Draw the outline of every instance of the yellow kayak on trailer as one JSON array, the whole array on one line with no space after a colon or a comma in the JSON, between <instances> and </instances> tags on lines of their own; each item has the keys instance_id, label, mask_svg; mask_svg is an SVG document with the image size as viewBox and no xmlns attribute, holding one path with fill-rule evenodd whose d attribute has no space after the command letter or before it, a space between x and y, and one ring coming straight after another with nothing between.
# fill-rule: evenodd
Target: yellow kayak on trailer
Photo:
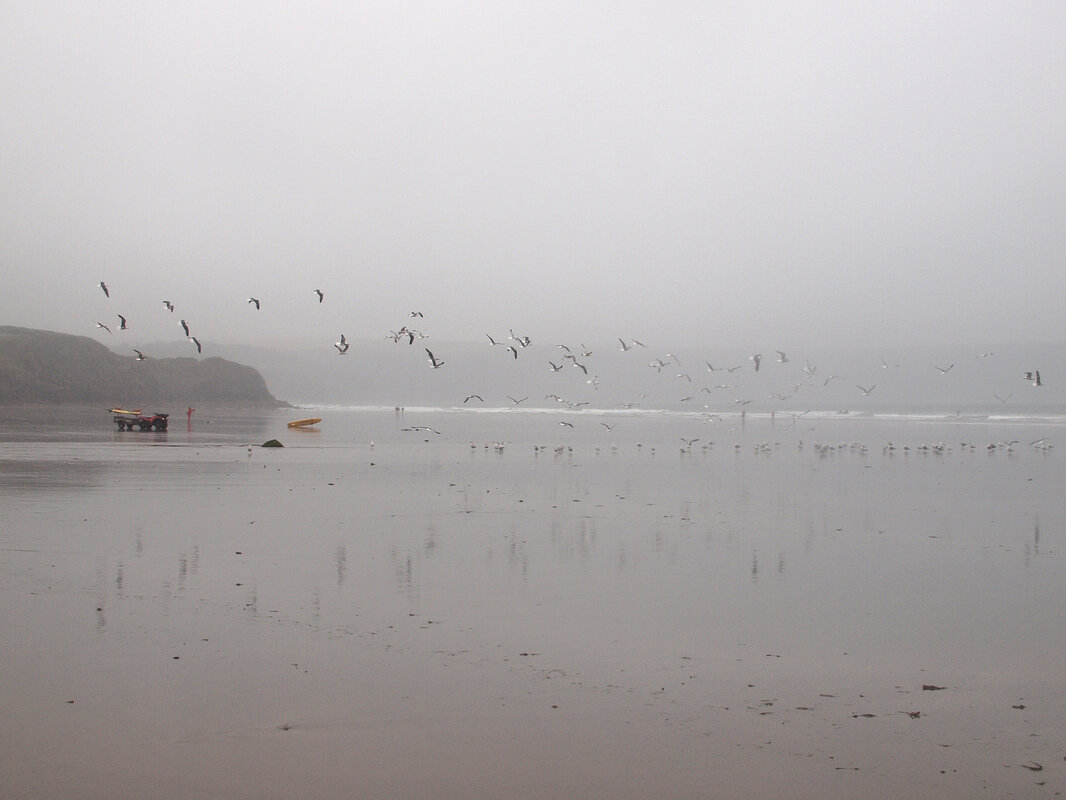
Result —
<instances>
[{"instance_id":1,"label":"yellow kayak on trailer","mask_svg":"<svg viewBox=\"0 0 1066 800\"><path fill-rule=\"evenodd\" d=\"M299 428L311 426L321 422L321 418L307 418L305 419L296 420L288 423L286 427L293 428Z\"/></svg>"}]
</instances>

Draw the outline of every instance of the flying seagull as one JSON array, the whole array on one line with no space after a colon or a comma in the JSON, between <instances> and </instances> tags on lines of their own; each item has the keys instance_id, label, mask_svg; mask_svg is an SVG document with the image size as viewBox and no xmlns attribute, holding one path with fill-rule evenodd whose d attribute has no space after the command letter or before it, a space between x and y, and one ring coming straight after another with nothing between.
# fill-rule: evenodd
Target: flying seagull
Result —
<instances>
[{"instance_id":1,"label":"flying seagull","mask_svg":"<svg viewBox=\"0 0 1066 800\"><path fill-rule=\"evenodd\" d=\"M174 312L174 306L172 302L168 300L163 300L163 304L168 311L172 313Z\"/></svg>"},{"instance_id":2,"label":"flying seagull","mask_svg":"<svg viewBox=\"0 0 1066 800\"><path fill-rule=\"evenodd\" d=\"M574 428L574 426L572 423L565 421L560 421L559 424L561 426L565 426L570 428Z\"/></svg>"},{"instance_id":3,"label":"flying seagull","mask_svg":"<svg viewBox=\"0 0 1066 800\"><path fill-rule=\"evenodd\" d=\"M98 285L102 290L107 298L109 295L109 289L107 285L104 281L100 281Z\"/></svg>"},{"instance_id":4,"label":"flying seagull","mask_svg":"<svg viewBox=\"0 0 1066 800\"><path fill-rule=\"evenodd\" d=\"M953 368L954 364L952 362L947 368L943 368L936 365L933 366L942 374L945 374Z\"/></svg>"},{"instance_id":5,"label":"flying seagull","mask_svg":"<svg viewBox=\"0 0 1066 800\"><path fill-rule=\"evenodd\" d=\"M100 322L96 322L95 325L99 328L106 330L109 334L112 333L111 329L106 325Z\"/></svg>"},{"instance_id":6,"label":"flying seagull","mask_svg":"<svg viewBox=\"0 0 1066 800\"><path fill-rule=\"evenodd\" d=\"M347 354L350 345L347 341L344 334L342 333L339 340L333 344L337 349L339 355L343 355Z\"/></svg>"},{"instance_id":7,"label":"flying seagull","mask_svg":"<svg viewBox=\"0 0 1066 800\"><path fill-rule=\"evenodd\" d=\"M120 330L127 330L127 320L123 315L119 314L117 316L120 322Z\"/></svg>"},{"instance_id":8,"label":"flying seagull","mask_svg":"<svg viewBox=\"0 0 1066 800\"><path fill-rule=\"evenodd\" d=\"M513 396L507 395L507 397L511 400L514 405L519 405L529 397L527 395L520 399L517 399Z\"/></svg>"},{"instance_id":9,"label":"flying seagull","mask_svg":"<svg viewBox=\"0 0 1066 800\"><path fill-rule=\"evenodd\" d=\"M190 332L188 324L185 319L181 319L180 322L186 336L186 337L190 337Z\"/></svg>"},{"instance_id":10,"label":"flying seagull","mask_svg":"<svg viewBox=\"0 0 1066 800\"><path fill-rule=\"evenodd\" d=\"M749 357L754 363L754 368L757 373L760 367L760 363L762 358L762 354L755 354Z\"/></svg>"},{"instance_id":11,"label":"flying seagull","mask_svg":"<svg viewBox=\"0 0 1066 800\"><path fill-rule=\"evenodd\" d=\"M257 298L253 297L249 297L246 301L250 304L254 304L256 309L256 310L260 310L260 302Z\"/></svg>"},{"instance_id":12,"label":"flying seagull","mask_svg":"<svg viewBox=\"0 0 1066 800\"><path fill-rule=\"evenodd\" d=\"M417 311L412 311L409 313L409 317L413 318L415 317L424 318L424 316L423 312Z\"/></svg>"},{"instance_id":13,"label":"flying seagull","mask_svg":"<svg viewBox=\"0 0 1066 800\"><path fill-rule=\"evenodd\" d=\"M518 357L518 353L517 349L513 346L508 346L507 349L511 352L512 352L514 358L517 359Z\"/></svg>"},{"instance_id":14,"label":"flying seagull","mask_svg":"<svg viewBox=\"0 0 1066 800\"><path fill-rule=\"evenodd\" d=\"M784 363L788 363L789 359L786 353L777 349L778 357L778 362L783 364Z\"/></svg>"},{"instance_id":15,"label":"flying seagull","mask_svg":"<svg viewBox=\"0 0 1066 800\"><path fill-rule=\"evenodd\" d=\"M862 392L863 396L868 396L876 387L876 385L872 385L871 387L867 388L857 385L855 386Z\"/></svg>"},{"instance_id":16,"label":"flying seagull","mask_svg":"<svg viewBox=\"0 0 1066 800\"><path fill-rule=\"evenodd\" d=\"M548 362L550 366L551 372L557 372L562 369L562 365L557 365L553 362L549 360Z\"/></svg>"},{"instance_id":17,"label":"flying seagull","mask_svg":"<svg viewBox=\"0 0 1066 800\"><path fill-rule=\"evenodd\" d=\"M143 352L135 348L131 348L137 353L137 361L142 361L148 358Z\"/></svg>"},{"instance_id":18,"label":"flying seagull","mask_svg":"<svg viewBox=\"0 0 1066 800\"><path fill-rule=\"evenodd\" d=\"M444 360L437 360L432 352L427 348L425 350L432 368L437 369L444 365Z\"/></svg>"},{"instance_id":19,"label":"flying seagull","mask_svg":"<svg viewBox=\"0 0 1066 800\"><path fill-rule=\"evenodd\" d=\"M440 436L440 431L427 426L409 426L411 427L402 428L401 431L409 432L412 431L421 431L430 432Z\"/></svg>"},{"instance_id":20,"label":"flying seagull","mask_svg":"<svg viewBox=\"0 0 1066 800\"><path fill-rule=\"evenodd\" d=\"M476 399L482 402L484 402L483 398L477 394L471 394L467 395L463 402L466 403L472 399Z\"/></svg>"},{"instance_id":21,"label":"flying seagull","mask_svg":"<svg viewBox=\"0 0 1066 800\"><path fill-rule=\"evenodd\" d=\"M314 292L318 297L318 303L322 303L324 298L324 294L322 290L320 289L315 289Z\"/></svg>"},{"instance_id":22,"label":"flying seagull","mask_svg":"<svg viewBox=\"0 0 1066 800\"><path fill-rule=\"evenodd\" d=\"M202 354L202 347L200 342L196 336L190 336L188 340L195 344L196 347L199 354Z\"/></svg>"}]
</instances>

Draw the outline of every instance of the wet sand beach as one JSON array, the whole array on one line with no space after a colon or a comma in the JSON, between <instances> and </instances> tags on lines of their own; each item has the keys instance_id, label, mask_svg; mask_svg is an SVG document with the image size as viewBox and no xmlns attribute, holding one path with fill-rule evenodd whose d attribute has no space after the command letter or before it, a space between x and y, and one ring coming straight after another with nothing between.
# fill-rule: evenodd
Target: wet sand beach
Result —
<instances>
[{"instance_id":1,"label":"wet sand beach","mask_svg":"<svg viewBox=\"0 0 1066 800\"><path fill-rule=\"evenodd\" d=\"M5 610L0 623L0 795L15 798L233 798L1054 797L1066 787L1066 633L1063 608L1064 467L1055 443L1065 421L916 418L701 419L698 415L506 413L437 409L324 409L315 430L289 431L284 422L313 412L198 412L192 426L177 418L167 433L114 432L99 412L71 411L60 425L45 426L18 409L0 413L0 593ZM275 436L284 448L257 446Z\"/></svg>"}]
</instances>

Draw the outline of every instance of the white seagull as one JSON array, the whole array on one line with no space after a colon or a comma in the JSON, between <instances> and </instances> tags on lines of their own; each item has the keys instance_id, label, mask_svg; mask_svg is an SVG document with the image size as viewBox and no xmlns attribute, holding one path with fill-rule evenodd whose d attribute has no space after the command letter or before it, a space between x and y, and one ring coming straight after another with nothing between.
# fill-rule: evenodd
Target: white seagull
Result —
<instances>
[{"instance_id":1,"label":"white seagull","mask_svg":"<svg viewBox=\"0 0 1066 800\"><path fill-rule=\"evenodd\" d=\"M343 355L347 354L350 345L347 341L345 336L342 332L338 341L333 344L337 349L339 355Z\"/></svg>"},{"instance_id":2,"label":"white seagull","mask_svg":"<svg viewBox=\"0 0 1066 800\"><path fill-rule=\"evenodd\" d=\"M106 330L109 334L112 333L111 329L106 325L100 322L96 322L95 325L99 328Z\"/></svg>"},{"instance_id":3,"label":"white seagull","mask_svg":"<svg viewBox=\"0 0 1066 800\"><path fill-rule=\"evenodd\" d=\"M855 386L862 392L863 396L868 396L876 387L876 385L872 385L871 387L867 388L857 385Z\"/></svg>"},{"instance_id":4,"label":"white seagull","mask_svg":"<svg viewBox=\"0 0 1066 800\"><path fill-rule=\"evenodd\" d=\"M426 347L425 352L427 353L428 359L433 369L437 369L444 365L444 360L437 360L432 352Z\"/></svg>"}]
</instances>

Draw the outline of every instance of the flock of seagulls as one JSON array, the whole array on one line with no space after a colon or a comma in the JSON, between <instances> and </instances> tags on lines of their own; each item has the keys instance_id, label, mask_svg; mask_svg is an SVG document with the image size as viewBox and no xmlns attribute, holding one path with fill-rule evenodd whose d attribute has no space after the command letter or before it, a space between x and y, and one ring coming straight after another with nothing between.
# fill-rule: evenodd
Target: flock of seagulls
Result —
<instances>
[{"instance_id":1,"label":"flock of seagulls","mask_svg":"<svg viewBox=\"0 0 1066 800\"><path fill-rule=\"evenodd\" d=\"M718 376L701 387L676 353L667 352L646 362L647 366L667 380L671 376L687 390L674 396L678 402L697 405L702 394L708 395L703 409L723 408L724 402L712 403L711 398L738 388L735 375L745 367L743 363L714 364L705 360L706 375ZM828 387L834 380L847 381L843 376L835 374L820 376L816 365L805 359L800 374L786 350L775 350L776 359L766 359L759 351L747 356L753 372L761 376L767 373L763 361L777 366L768 372L794 376L791 391L775 385L766 398L776 403L788 402L811 386ZM578 346L559 344L552 346L556 355L545 359L549 373L575 372L593 393L610 384L593 371L593 365L598 363L591 348L582 343ZM484 333L491 348L499 347L508 360L517 361L534 348L533 336L509 328L506 338ZM415 320L424 321L426 316L422 310L407 311L407 323L384 337L396 344L414 345L415 341L428 340L430 335L414 327ZM129 331L131 326L126 315L116 312L117 326L100 321L95 322L96 328L110 335ZM198 355L203 355L203 345L187 318L181 317L179 323L184 337L195 348ZM648 349L648 345L638 339L617 337L618 351L625 354ZM573 410L588 405L589 401L570 401L555 392L543 396ZM423 348L429 368L435 370L445 368L446 361L428 347ZM348 356L352 344L342 332L332 344L337 356ZM853 383L862 398L870 398L881 382ZM1023 372L1024 380L1034 387L1044 386L1040 371L1034 369ZM741 412L754 401L750 395L732 398L732 405ZM485 402L483 390L467 392L462 403ZM529 400L529 394L505 394L515 408ZM939 375L946 376L956 367L955 361L945 365L930 364ZM246 302L256 313L262 310L261 298L248 295ZM106 281L99 281L98 286L107 301L113 302L111 288ZM991 395L1004 406L1015 396L1012 391ZM877 357L882 370L897 369L902 364ZM325 290L316 287L311 293L318 305L324 303ZM161 302L167 313L175 314L176 308L172 300L166 299ZM149 358L143 349L131 348L140 362ZM632 397L630 402L618 403L621 408L634 408L641 404ZM982 351L977 358L991 358L994 353ZM604 423L604 428L609 431L614 427ZM646 399L646 393L641 393L640 400ZM791 411L795 420L799 415Z\"/></svg>"},{"instance_id":2,"label":"flock of seagulls","mask_svg":"<svg viewBox=\"0 0 1066 800\"><path fill-rule=\"evenodd\" d=\"M192 334L189 322L183 318L179 322L186 340L195 347L198 355L203 353L203 346L199 338ZM128 331L130 327L126 316L120 313L115 313L118 320L118 332ZM100 281L98 285L107 300L111 300L111 290L106 281ZM142 349L130 347L136 355L137 362L146 361L149 357ZM95 321L96 328L105 331L109 334L114 334L112 327L102 322ZM162 303L167 312L174 313L176 304L166 298ZM249 297L247 302L259 310L262 306L257 298Z\"/></svg>"}]
</instances>

